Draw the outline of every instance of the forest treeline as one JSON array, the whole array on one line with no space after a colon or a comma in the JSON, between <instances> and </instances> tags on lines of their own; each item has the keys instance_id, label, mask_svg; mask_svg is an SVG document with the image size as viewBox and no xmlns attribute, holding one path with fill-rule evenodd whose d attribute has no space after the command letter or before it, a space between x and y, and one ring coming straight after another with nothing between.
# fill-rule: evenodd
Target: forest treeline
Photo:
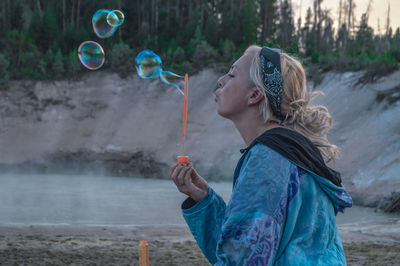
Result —
<instances>
[{"instance_id":1,"label":"forest treeline","mask_svg":"<svg viewBox=\"0 0 400 266\"><path fill-rule=\"evenodd\" d=\"M91 40L102 44L106 54L106 62L103 67L117 72L123 77L134 71L134 58L142 49L151 49L162 57L164 66L178 73L191 72L214 63L231 63L251 44L265 45L280 48L289 53L297 55L306 64L317 64L324 69L355 70L370 68L386 73L396 69L400 61L400 29L392 29L390 25L390 6L381 28L376 33L369 24L372 0L360 18L356 18L354 0L340 0L339 10L329 10L322 8L323 0L314 0L312 6L307 8L304 21L294 18L294 10L290 0L57 0L0 0L0 87L7 87L8 79L43 79L74 78L84 69L77 58L77 47L84 41ZM94 34L92 26L92 16L99 9L120 9L125 15L125 22L111 38L101 39Z\"/></svg>"}]
</instances>

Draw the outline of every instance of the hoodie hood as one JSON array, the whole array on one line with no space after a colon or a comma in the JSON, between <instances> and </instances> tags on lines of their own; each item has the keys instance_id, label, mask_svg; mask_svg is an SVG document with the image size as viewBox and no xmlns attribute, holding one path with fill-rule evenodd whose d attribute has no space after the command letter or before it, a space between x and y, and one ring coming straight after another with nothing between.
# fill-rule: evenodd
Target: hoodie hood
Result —
<instances>
[{"instance_id":1,"label":"hoodie hood","mask_svg":"<svg viewBox=\"0 0 400 266\"><path fill-rule=\"evenodd\" d=\"M343 185L339 186L334 185L333 183L326 179L319 176L314 173L307 170L309 172L316 182L321 188L328 196L332 202L334 207L335 213L336 216L339 211L343 213L345 208L347 208L352 207L353 203L351 196L348 194L344 186Z\"/></svg>"},{"instance_id":2,"label":"hoodie hood","mask_svg":"<svg viewBox=\"0 0 400 266\"><path fill-rule=\"evenodd\" d=\"M240 152L245 153L253 146L258 143L263 144L271 148L285 157L290 161L302 168L311 174L315 180L332 201L335 211L335 216L339 211L344 213L344 208L352 206L352 199L345 189L341 182L341 178L340 173L332 169L326 165L322 156L318 148L306 137L296 131L285 128L273 128L265 132L260 136L254 140L252 144L247 148Z\"/></svg>"}]
</instances>

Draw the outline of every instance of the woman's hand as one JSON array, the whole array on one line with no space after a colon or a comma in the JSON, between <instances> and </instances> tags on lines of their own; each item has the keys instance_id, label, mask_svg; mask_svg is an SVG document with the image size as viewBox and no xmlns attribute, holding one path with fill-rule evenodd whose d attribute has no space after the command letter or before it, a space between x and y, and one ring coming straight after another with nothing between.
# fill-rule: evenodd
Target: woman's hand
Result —
<instances>
[{"instance_id":1,"label":"woman's hand","mask_svg":"<svg viewBox=\"0 0 400 266\"><path fill-rule=\"evenodd\" d=\"M198 202L206 196L207 196L209 187L207 183L196 171L191 163L187 165L181 165L177 164L171 167L170 177L174 182L180 192L187 195L195 201Z\"/></svg>"}]
</instances>

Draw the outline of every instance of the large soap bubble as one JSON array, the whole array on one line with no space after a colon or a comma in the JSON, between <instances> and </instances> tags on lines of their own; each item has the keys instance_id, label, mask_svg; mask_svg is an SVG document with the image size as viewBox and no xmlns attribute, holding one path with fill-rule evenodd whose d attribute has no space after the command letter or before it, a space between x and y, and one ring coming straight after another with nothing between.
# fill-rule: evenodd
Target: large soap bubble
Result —
<instances>
[{"instance_id":1,"label":"large soap bubble","mask_svg":"<svg viewBox=\"0 0 400 266\"><path fill-rule=\"evenodd\" d=\"M137 71L139 76L145 79L158 77L161 71L161 63L162 63L161 59L158 55L153 52L149 50L144 50L138 54L135 60L136 61L136 65Z\"/></svg>"},{"instance_id":2,"label":"large soap bubble","mask_svg":"<svg viewBox=\"0 0 400 266\"><path fill-rule=\"evenodd\" d=\"M114 34L118 27L119 26L113 26L107 21L117 21L119 24L119 19L117 13L111 11L106 9L101 9L97 11L96 11L92 19L92 23L95 34L100 38L106 38L110 37Z\"/></svg>"},{"instance_id":3,"label":"large soap bubble","mask_svg":"<svg viewBox=\"0 0 400 266\"><path fill-rule=\"evenodd\" d=\"M179 85L181 85L184 81L184 77L176 74L172 72L162 70L160 73L160 78L164 83L175 86L180 92L182 94L184 94Z\"/></svg>"},{"instance_id":4,"label":"large soap bubble","mask_svg":"<svg viewBox=\"0 0 400 266\"><path fill-rule=\"evenodd\" d=\"M91 70L95 70L100 68L104 63L105 59L105 54L103 48L97 42L91 41L85 41L79 46L78 51L78 55L79 59L83 65L87 68Z\"/></svg>"},{"instance_id":5,"label":"large soap bubble","mask_svg":"<svg viewBox=\"0 0 400 266\"><path fill-rule=\"evenodd\" d=\"M114 10L110 12L109 13L107 16L107 23L112 26L114 27L118 27L122 25L124 21L125 17L123 13L119 10Z\"/></svg>"},{"instance_id":6,"label":"large soap bubble","mask_svg":"<svg viewBox=\"0 0 400 266\"><path fill-rule=\"evenodd\" d=\"M184 77L169 71L162 70L161 65L162 61L160 57L152 51L148 50L144 50L138 54L135 60L136 64L137 71L139 76L145 79L160 77L161 81L169 85L172 85L176 87L180 93L184 95L184 93L180 87L184 80Z\"/></svg>"}]
</instances>

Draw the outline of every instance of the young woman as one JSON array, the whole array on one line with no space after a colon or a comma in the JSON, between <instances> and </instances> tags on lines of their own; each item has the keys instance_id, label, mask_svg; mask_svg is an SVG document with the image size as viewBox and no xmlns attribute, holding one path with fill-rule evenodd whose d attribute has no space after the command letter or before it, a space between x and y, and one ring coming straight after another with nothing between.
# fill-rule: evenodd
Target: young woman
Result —
<instances>
[{"instance_id":1,"label":"young woman","mask_svg":"<svg viewBox=\"0 0 400 266\"><path fill-rule=\"evenodd\" d=\"M266 47L251 46L245 52L232 66L229 72L218 80L218 88L215 93L218 113L222 116L233 121L247 146L235 170L233 181L233 192L227 205L195 170L192 165L176 165L171 168L171 177L180 192L190 196L182 204L183 215L193 235L206 258L214 265L346 265L345 257L335 220L335 215L346 207L351 207L352 201L342 185L339 173L326 166L325 162L335 158L338 152L337 147L328 142L327 133L331 126L331 117L326 107L308 105L315 93L307 90L304 69L298 61L279 50Z\"/></svg>"}]
</instances>

